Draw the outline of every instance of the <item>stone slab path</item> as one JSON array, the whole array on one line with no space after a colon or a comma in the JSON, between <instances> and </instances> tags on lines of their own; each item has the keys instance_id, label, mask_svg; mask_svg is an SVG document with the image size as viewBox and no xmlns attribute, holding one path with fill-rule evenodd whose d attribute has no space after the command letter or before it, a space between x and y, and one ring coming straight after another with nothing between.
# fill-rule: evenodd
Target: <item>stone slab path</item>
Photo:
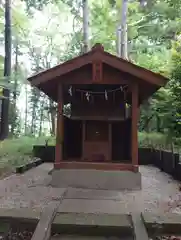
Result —
<instances>
[{"instance_id":1,"label":"stone slab path","mask_svg":"<svg viewBox=\"0 0 181 240\"><path fill-rule=\"evenodd\" d=\"M126 238L122 239L124 238L112 237L97 237L93 236L95 237L85 236L79 236L71 235L73 236L69 235L62 235L64 236L60 236L52 237L51 240L74 240L72 239L76 240L80 240L78 239L83 240L132 240L132 238Z\"/></svg>"},{"instance_id":2,"label":"stone slab path","mask_svg":"<svg viewBox=\"0 0 181 240\"><path fill-rule=\"evenodd\" d=\"M141 166L140 170L142 174L142 190L136 191L106 191L96 190L76 189L70 188L66 189L60 188L53 188L49 185L51 177L48 173L54 166L50 163L45 163L37 167L28 171L21 175L12 175L0 181L0 208L27 208L43 210L46 207L61 199L63 194L65 195L62 203L59 208L59 212L98 212L111 213L113 214L125 212L150 211L155 212L159 211L164 212L176 212L181 214L181 191L179 191L179 183L155 167L149 166Z\"/></svg>"},{"instance_id":3,"label":"stone slab path","mask_svg":"<svg viewBox=\"0 0 181 240\"><path fill-rule=\"evenodd\" d=\"M64 211L71 212L83 212L92 213L90 212L110 213L114 214L147 211L155 212L159 211L162 212L166 212L181 213L181 192L179 189L179 183L171 178L170 176L162 172L158 169L154 167L150 166L141 166L140 169L142 176L142 190L134 191L116 191L94 190L79 189L69 188L62 203L59 208L60 213Z\"/></svg>"}]
</instances>

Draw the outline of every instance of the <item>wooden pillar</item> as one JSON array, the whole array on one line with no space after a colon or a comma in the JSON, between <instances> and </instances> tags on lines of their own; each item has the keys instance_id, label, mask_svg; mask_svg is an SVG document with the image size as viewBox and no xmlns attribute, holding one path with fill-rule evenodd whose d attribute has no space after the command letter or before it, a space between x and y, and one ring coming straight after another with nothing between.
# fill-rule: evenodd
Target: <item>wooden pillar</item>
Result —
<instances>
[{"instance_id":1,"label":"wooden pillar","mask_svg":"<svg viewBox=\"0 0 181 240\"><path fill-rule=\"evenodd\" d=\"M131 150L132 164L137 166L138 164L138 128L138 114L139 110L138 101L138 86L137 84L133 84L132 87L132 117L131 130L132 128L131 135L131 143L132 147Z\"/></svg>"},{"instance_id":2,"label":"wooden pillar","mask_svg":"<svg viewBox=\"0 0 181 240\"><path fill-rule=\"evenodd\" d=\"M84 148L85 144L85 136L86 126L86 122L84 119L82 122L82 155L81 160L84 161L85 155L85 148L84 150L85 146Z\"/></svg>"},{"instance_id":3,"label":"wooden pillar","mask_svg":"<svg viewBox=\"0 0 181 240\"><path fill-rule=\"evenodd\" d=\"M58 104L57 119L57 123L56 140L55 158L55 163L54 167L59 169L61 160L63 160L63 93L62 84L59 84L58 91Z\"/></svg>"},{"instance_id":4,"label":"wooden pillar","mask_svg":"<svg viewBox=\"0 0 181 240\"><path fill-rule=\"evenodd\" d=\"M112 123L110 122L108 122L108 127L109 141L109 160L111 163L113 159L112 158Z\"/></svg>"}]
</instances>

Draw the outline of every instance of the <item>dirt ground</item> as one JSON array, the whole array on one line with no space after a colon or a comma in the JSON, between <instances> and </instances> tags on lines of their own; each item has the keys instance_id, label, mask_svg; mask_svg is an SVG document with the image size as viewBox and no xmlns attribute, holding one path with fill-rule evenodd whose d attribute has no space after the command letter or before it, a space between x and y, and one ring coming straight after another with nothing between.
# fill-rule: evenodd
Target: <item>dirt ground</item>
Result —
<instances>
[{"instance_id":1,"label":"dirt ground","mask_svg":"<svg viewBox=\"0 0 181 240\"><path fill-rule=\"evenodd\" d=\"M60 204L59 211L74 212L93 212L116 213L124 212L145 211L175 212L181 214L181 192L179 189L179 183L166 174L154 167L150 166L141 166L140 170L142 174L142 190L136 191L123 191L119 192L115 191L75 189L71 188L66 189L56 188L52 188L49 184L52 177L47 173L52 169L53 165L48 163L44 163L36 168L30 170L21 175L12 175L0 181L0 208L22 208L24 207L33 209L44 210L42 209L55 201L59 201L64 194L64 198L62 204Z\"/></svg>"}]
</instances>

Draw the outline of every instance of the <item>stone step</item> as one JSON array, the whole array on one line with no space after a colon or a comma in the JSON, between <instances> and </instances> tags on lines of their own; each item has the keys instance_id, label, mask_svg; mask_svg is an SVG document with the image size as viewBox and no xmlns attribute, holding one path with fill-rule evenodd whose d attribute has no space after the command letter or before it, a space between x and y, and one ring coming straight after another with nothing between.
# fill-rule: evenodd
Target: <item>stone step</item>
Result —
<instances>
[{"instance_id":1,"label":"stone step","mask_svg":"<svg viewBox=\"0 0 181 240\"><path fill-rule=\"evenodd\" d=\"M108 237L92 236L93 237L88 236L72 235L58 235L53 237L52 236L51 240L133 240L133 238L128 237L126 238L112 237Z\"/></svg>"},{"instance_id":2,"label":"stone step","mask_svg":"<svg viewBox=\"0 0 181 240\"><path fill-rule=\"evenodd\" d=\"M61 212L57 213L53 221L52 226L52 232L53 232L61 234L76 235L76 234L80 235L97 236L125 236L123 237L132 236L133 232L133 229L131 221L131 216L127 214L122 214L118 215L114 214L103 214L99 213L95 214L88 213L59 213Z\"/></svg>"}]
</instances>

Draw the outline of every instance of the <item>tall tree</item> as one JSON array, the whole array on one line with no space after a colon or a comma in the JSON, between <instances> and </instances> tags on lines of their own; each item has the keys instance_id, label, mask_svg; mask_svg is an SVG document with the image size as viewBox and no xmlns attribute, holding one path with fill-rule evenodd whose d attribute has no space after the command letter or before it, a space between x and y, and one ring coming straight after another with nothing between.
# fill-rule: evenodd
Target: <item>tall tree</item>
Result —
<instances>
[{"instance_id":1,"label":"tall tree","mask_svg":"<svg viewBox=\"0 0 181 240\"><path fill-rule=\"evenodd\" d=\"M4 71L4 77L8 80L6 81L10 82L11 72L11 5L10 0L6 0L5 3L5 52ZM8 137L9 129L8 115L9 113L9 98L10 94L9 89L4 89L4 98L2 102L2 107L1 124L1 128L0 139L2 140Z\"/></svg>"},{"instance_id":2,"label":"tall tree","mask_svg":"<svg viewBox=\"0 0 181 240\"><path fill-rule=\"evenodd\" d=\"M85 53L89 51L89 13L88 4L88 0L83 0L83 52Z\"/></svg>"},{"instance_id":3,"label":"tall tree","mask_svg":"<svg viewBox=\"0 0 181 240\"><path fill-rule=\"evenodd\" d=\"M13 95L13 103L14 113L12 118L11 131L11 136L15 135L14 134L14 132L16 125L16 121L17 113L16 115L17 95L18 79L18 58L19 46L18 41L16 38L15 49L15 60L14 73L14 77L13 81L14 79Z\"/></svg>"},{"instance_id":4,"label":"tall tree","mask_svg":"<svg viewBox=\"0 0 181 240\"><path fill-rule=\"evenodd\" d=\"M121 18L120 37L120 44L119 42L120 49L119 56L126 59L128 58L127 53L127 18L128 4L128 0L122 0Z\"/></svg>"},{"instance_id":5,"label":"tall tree","mask_svg":"<svg viewBox=\"0 0 181 240\"><path fill-rule=\"evenodd\" d=\"M26 82L25 87L25 111L24 126L24 134L27 135L28 133L28 88L27 90L28 85Z\"/></svg>"}]
</instances>

